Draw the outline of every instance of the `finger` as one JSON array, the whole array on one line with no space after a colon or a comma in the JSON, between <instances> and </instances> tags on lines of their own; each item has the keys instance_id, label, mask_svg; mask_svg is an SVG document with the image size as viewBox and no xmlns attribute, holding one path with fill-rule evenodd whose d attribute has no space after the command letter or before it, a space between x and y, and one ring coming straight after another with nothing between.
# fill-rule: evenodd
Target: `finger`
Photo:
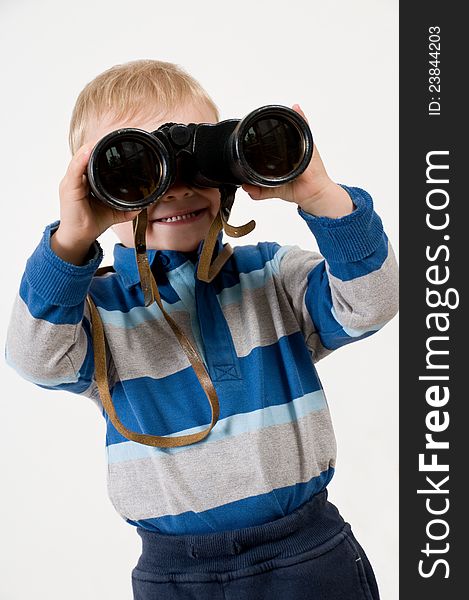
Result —
<instances>
[{"instance_id":1,"label":"finger","mask_svg":"<svg viewBox=\"0 0 469 600\"><path fill-rule=\"evenodd\" d=\"M306 116L303 111L299 105L300 104L294 104L292 107L293 110L299 114L304 118L307 123L308 121L308 119L306 117Z\"/></svg>"},{"instance_id":2,"label":"finger","mask_svg":"<svg viewBox=\"0 0 469 600\"><path fill-rule=\"evenodd\" d=\"M129 212L126 212L125 219L126 221L130 221L136 218L144 209L142 209L138 210Z\"/></svg>"},{"instance_id":3,"label":"finger","mask_svg":"<svg viewBox=\"0 0 469 600\"><path fill-rule=\"evenodd\" d=\"M256 200L260 200L265 199L271 197L270 188L261 188L261 187L249 184L243 184L242 186L243 190L247 192L252 199Z\"/></svg>"},{"instance_id":4,"label":"finger","mask_svg":"<svg viewBox=\"0 0 469 600\"><path fill-rule=\"evenodd\" d=\"M83 187L83 175L85 174L92 148L90 145L84 145L75 154L70 162L65 176L66 184L69 189L77 189Z\"/></svg>"},{"instance_id":5,"label":"finger","mask_svg":"<svg viewBox=\"0 0 469 600\"><path fill-rule=\"evenodd\" d=\"M116 224L131 221L144 209L141 209L133 211L122 211L115 209L113 209L114 224Z\"/></svg>"},{"instance_id":6,"label":"finger","mask_svg":"<svg viewBox=\"0 0 469 600\"><path fill-rule=\"evenodd\" d=\"M134 218L144 209L140 209L133 211L125 211L119 210L103 202L95 197L91 196L87 199L91 208L94 212L98 213L103 217L107 219L111 218L112 223L115 224L125 222Z\"/></svg>"}]
</instances>

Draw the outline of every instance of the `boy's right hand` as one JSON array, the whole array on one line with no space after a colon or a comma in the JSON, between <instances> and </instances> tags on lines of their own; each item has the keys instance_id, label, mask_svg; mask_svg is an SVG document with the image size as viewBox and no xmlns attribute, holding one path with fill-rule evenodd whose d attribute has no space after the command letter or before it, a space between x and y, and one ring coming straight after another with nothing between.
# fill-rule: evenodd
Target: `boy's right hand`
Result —
<instances>
[{"instance_id":1,"label":"boy's right hand","mask_svg":"<svg viewBox=\"0 0 469 600\"><path fill-rule=\"evenodd\" d=\"M51 247L55 254L67 262L77 265L83 264L91 246L100 235L114 224L133 220L140 211L120 211L112 208L90 197L88 180L85 174L93 146L88 144L83 146L75 153L59 186L60 202L60 225L51 238Z\"/></svg>"}]
</instances>

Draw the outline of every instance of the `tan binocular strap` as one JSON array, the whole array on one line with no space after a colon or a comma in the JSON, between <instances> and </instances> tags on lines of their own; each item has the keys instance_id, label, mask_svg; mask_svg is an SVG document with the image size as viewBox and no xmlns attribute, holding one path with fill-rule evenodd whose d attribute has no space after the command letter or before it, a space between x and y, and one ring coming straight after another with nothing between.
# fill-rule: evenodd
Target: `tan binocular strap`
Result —
<instances>
[{"instance_id":1,"label":"tan binocular strap","mask_svg":"<svg viewBox=\"0 0 469 600\"><path fill-rule=\"evenodd\" d=\"M107 374L105 338L103 324L95 304L88 294L87 299L91 315L95 370L95 377L102 404L116 430L128 439L146 445L165 448L191 445L207 437L219 419L219 403L217 394L209 375L197 351L182 330L164 309L155 279L149 265L146 249L147 210L143 209L133 221L133 227L136 256L145 305L147 308L155 301L175 335L182 349L189 360L210 404L211 410L211 424L205 429L195 434L176 436L160 436L137 433L125 427L118 417L110 393ZM252 221L242 226L236 227L228 225L220 209L210 227L201 252L197 274L199 279L208 283L216 276L234 251L228 243L212 262L213 253L219 232L223 228L230 237L241 237L254 229L256 223Z\"/></svg>"}]
</instances>

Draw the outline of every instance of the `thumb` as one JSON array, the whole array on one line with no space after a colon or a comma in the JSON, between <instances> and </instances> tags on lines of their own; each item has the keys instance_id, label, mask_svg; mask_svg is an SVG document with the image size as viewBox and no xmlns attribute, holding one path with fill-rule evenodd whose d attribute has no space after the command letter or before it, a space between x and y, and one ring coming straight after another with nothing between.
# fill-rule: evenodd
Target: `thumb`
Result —
<instances>
[{"instance_id":1,"label":"thumb","mask_svg":"<svg viewBox=\"0 0 469 600\"><path fill-rule=\"evenodd\" d=\"M307 123L308 121L306 117L306 116L299 105L300 104L294 104L292 107L293 110L299 114L304 118Z\"/></svg>"}]
</instances>

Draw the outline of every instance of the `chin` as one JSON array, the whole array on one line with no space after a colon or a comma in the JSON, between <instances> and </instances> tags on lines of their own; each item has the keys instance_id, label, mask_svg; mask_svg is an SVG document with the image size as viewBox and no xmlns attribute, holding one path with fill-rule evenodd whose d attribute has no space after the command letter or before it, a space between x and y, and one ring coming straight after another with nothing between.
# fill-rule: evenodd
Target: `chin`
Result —
<instances>
[{"instance_id":1,"label":"chin","mask_svg":"<svg viewBox=\"0 0 469 600\"><path fill-rule=\"evenodd\" d=\"M191 252L197 250L200 240L195 242L182 240L180 241L174 239L167 242L160 240L156 241L152 241L148 240L147 248L151 249L162 250L176 251L183 252Z\"/></svg>"}]
</instances>

